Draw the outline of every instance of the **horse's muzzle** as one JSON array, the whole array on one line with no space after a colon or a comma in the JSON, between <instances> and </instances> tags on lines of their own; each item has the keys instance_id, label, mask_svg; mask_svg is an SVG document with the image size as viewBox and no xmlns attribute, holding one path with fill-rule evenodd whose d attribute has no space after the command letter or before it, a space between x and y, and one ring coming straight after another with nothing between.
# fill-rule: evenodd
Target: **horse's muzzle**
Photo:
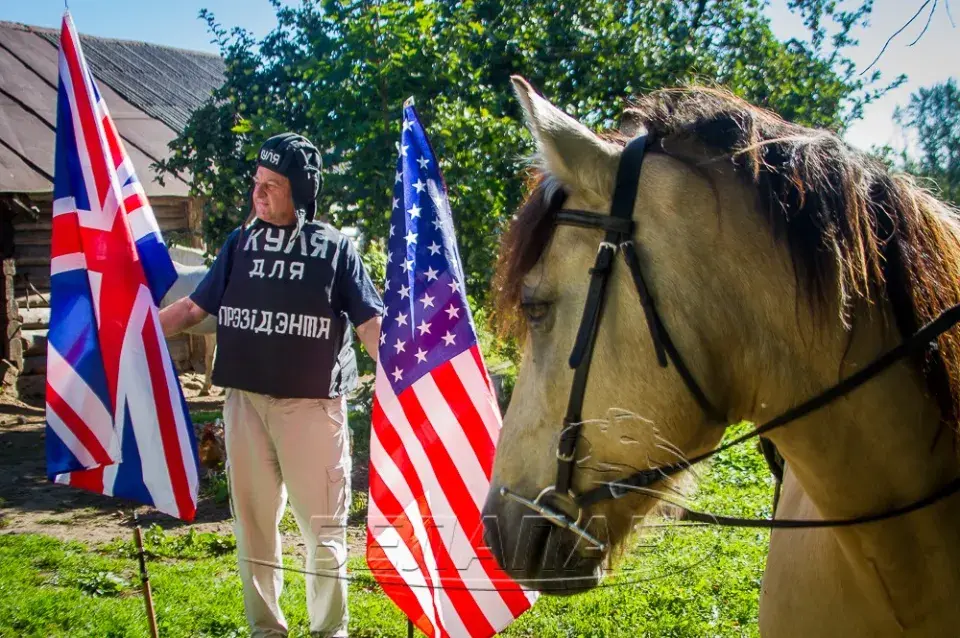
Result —
<instances>
[{"instance_id":1,"label":"horse's muzzle","mask_svg":"<svg viewBox=\"0 0 960 638\"><path fill-rule=\"evenodd\" d=\"M607 546L603 539L596 538L588 531L579 527L579 521L544 498L526 499L510 489L496 486L489 493L483 511L486 544L503 570L522 586L550 594L572 594L593 588L600 582L603 559Z\"/></svg>"}]
</instances>

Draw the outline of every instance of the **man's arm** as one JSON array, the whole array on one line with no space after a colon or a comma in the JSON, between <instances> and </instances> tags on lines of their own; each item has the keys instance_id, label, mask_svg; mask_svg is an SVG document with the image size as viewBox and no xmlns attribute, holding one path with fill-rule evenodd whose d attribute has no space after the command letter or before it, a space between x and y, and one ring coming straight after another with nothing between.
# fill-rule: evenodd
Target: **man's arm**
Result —
<instances>
[{"instance_id":1,"label":"man's arm","mask_svg":"<svg viewBox=\"0 0 960 638\"><path fill-rule=\"evenodd\" d=\"M356 331L366 351L370 355L374 362L377 362L378 356L379 341L382 319L381 315L377 315L357 327Z\"/></svg>"},{"instance_id":2,"label":"man's arm","mask_svg":"<svg viewBox=\"0 0 960 638\"><path fill-rule=\"evenodd\" d=\"M165 337L170 337L199 323L207 317L209 314L188 297L184 297L159 312L159 319Z\"/></svg>"}]
</instances>

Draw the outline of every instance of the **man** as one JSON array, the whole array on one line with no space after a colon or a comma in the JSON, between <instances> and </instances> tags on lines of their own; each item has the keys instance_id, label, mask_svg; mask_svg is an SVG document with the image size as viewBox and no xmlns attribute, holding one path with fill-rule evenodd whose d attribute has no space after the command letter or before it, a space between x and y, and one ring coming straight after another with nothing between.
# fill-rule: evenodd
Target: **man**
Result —
<instances>
[{"instance_id":1,"label":"man","mask_svg":"<svg viewBox=\"0 0 960 638\"><path fill-rule=\"evenodd\" d=\"M330 225L314 221L322 167L318 150L304 137L288 133L269 138L260 149L252 199L254 220L231 233L210 271L192 295L164 309L159 316L166 337L177 333L211 315L218 316L217 349L212 382L227 389L224 410L227 469L247 618L254 636L285 636L288 628L279 604L283 578L279 527L289 490L291 506L307 545L307 567L306 586L311 635L347 636L346 523L350 500L350 458L345 395L356 386L356 367L349 327L353 324L367 352L376 360L383 304L350 240Z\"/></svg>"}]
</instances>

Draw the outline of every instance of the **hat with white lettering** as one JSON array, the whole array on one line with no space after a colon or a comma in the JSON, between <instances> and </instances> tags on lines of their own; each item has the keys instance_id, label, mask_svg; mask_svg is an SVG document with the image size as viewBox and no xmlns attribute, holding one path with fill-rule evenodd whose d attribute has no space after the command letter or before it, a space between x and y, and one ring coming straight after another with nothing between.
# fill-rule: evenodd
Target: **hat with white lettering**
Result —
<instances>
[{"instance_id":1,"label":"hat with white lettering","mask_svg":"<svg viewBox=\"0 0 960 638\"><path fill-rule=\"evenodd\" d=\"M289 179L295 208L298 216L304 218L307 222L312 221L316 213L316 200L322 188L322 161L319 151L308 139L295 133L287 132L270 137L261 147L258 156L257 163L285 176Z\"/></svg>"}]
</instances>

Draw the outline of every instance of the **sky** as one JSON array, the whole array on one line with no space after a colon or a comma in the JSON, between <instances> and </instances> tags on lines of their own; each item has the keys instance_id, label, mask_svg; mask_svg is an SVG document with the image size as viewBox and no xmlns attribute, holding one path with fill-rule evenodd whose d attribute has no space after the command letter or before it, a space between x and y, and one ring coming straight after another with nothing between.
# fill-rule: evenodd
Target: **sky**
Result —
<instances>
[{"instance_id":1,"label":"sky","mask_svg":"<svg viewBox=\"0 0 960 638\"><path fill-rule=\"evenodd\" d=\"M242 26L258 37L268 33L276 23L275 12L267 0L68 0L76 27L81 33L106 37L139 40L189 49L218 52L198 14L201 7L209 8L226 27ZM915 46L909 46L924 27L926 12L893 41L875 67L881 71L883 79L891 80L903 73L907 75L907 83L866 108L863 119L853 124L845 136L848 142L863 149L888 144L900 149L911 142L893 121L894 107L908 103L910 94L920 88L960 76L960 56L956 52L960 29L952 26L946 12L947 0L940 0L930 28ZM856 63L858 72L866 68L881 50L885 41L907 22L925 0L876 0L870 26L855 32L860 45L847 50L847 55ZM64 6L63 0L0 0L0 19L59 29ZM800 20L786 8L786 0L771 0L768 12L774 32L781 38L802 37L804 31ZM859 0L840 0L846 6L851 6ZM957 14L960 20L960 2L955 1ZM283 0L288 5L295 0Z\"/></svg>"}]
</instances>

